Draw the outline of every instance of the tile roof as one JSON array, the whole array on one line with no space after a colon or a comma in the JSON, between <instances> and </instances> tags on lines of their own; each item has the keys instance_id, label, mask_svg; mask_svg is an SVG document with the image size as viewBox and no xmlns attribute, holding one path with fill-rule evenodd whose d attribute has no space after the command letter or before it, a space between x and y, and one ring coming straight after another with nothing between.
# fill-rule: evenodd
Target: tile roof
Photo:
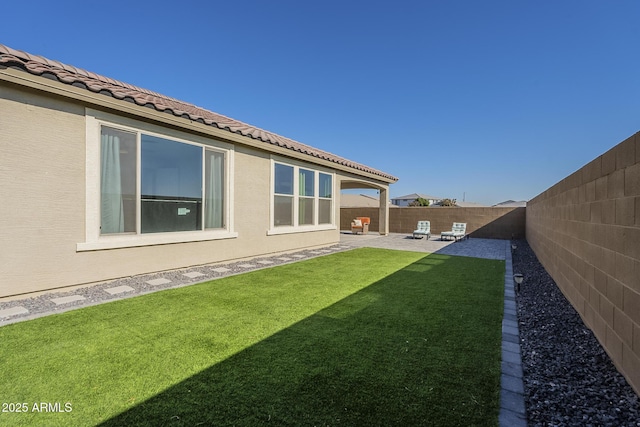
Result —
<instances>
[{"instance_id":1,"label":"tile roof","mask_svg":"<svg viewBox=\"0 0 640 427\"><path fill-rule=\"evenodd\" d=\"M92 92L131 102L141 106L150 106L157 110L196 121L269 144L281 147L374 175L393 182L397 181L397 178L379 170L349 160L325 151L320 150L296 141L227 117L219 114L173 98L84 70L39 56L16 50L0 44L0 68L16 68L39 76L52 77L63 83L84 88Z\"/></svg>"}]
</instances>

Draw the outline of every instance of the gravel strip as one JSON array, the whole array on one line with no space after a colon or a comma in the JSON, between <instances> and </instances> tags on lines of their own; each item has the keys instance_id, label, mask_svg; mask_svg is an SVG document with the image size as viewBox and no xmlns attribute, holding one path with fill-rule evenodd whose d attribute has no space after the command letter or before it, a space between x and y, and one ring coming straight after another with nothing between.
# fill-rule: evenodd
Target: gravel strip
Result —
<instances>
[{"instance_id":1,"label":"gravel strip","mask_svg":"<svg viewBox=\"0 0 640 427\"><path fill-rule=\"evenodd\" d=\"M270 256L263 256L237 262L211 264L184 269L167 271L124 278L67 291L53 291L33 297L0 302L0 310L16 307L25 307L29 312L4 317L0 317L0 326L79 308L111 301L145 294L161 290L180 287L246 272L294 262L351 249L349 245L338 244L324 248L320 251L316 249L304 250L285 255L281 254ZM85 299L73 301L63 304L56 304L53 300L73 296L81 296ZM124 286L131 287L132 291L113 294L109 293L107 289L118 288ZM190 273L201 273L196 277L189 277ZM221 268L225 271L214 271ZM245 267L250 263L253 267Z\"/></svg>"},{"instance_id":2,"label":"gravel strip","mask_svg":"<svg viewBox=\"0 0 640 427\"><path fill-rule=\"evenodd\" d=\"M517 300L527 417L530 426L627 426L640 427L640 400L631 387L616 369L605 351L540 263L525 240L512 241L517 247L513 254L513 272L524 274L525 278L517 295Z\"/></svg>"}]
</instances>

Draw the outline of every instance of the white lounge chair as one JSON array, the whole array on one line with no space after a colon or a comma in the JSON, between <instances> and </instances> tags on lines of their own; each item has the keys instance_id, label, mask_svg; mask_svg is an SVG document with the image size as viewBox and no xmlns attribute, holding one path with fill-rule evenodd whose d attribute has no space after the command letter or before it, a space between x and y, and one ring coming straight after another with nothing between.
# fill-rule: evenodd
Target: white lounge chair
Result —
<instances>
[{"instance_id":1,"label":"white lounge chair","mask_svg":"<svg viewBox=\"0 0 640 427\"><path fill-rule=\"evenodd\" d=\"M431 234L430 229L430 221L418 221L417 228L417 229L413 231L413 239L420 238L424 236L426 236L428 241L428 238L429 240Z\"/></svg>"},{"instance_id":2,"label":"white lounge chair","mask_svg":"<svg viewBox=\"0 0 640 427\"><path fill-rule=\"evenodd\" d=\"M441 240L445 240L445 236L449 240L453 239L455 241L466 238L466 223L458 223L454 222L451 231L446 231L441 233Z\"/></svg>"}]
</instances>

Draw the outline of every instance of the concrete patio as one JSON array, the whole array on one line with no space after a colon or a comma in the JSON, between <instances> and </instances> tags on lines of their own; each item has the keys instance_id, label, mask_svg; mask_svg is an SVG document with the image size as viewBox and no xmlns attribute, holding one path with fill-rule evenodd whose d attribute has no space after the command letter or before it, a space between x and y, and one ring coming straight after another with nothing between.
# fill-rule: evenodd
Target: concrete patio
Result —
<instances>
[{"instance_id":1,"label":"concrete patio","mask_svg":"<svg viewBox=\"0 0 640 427\"><path fill-rule=\"evenodd\" d=\"M439 235L432 235L430 239L413 239L411 234L395 233L391 233L383 237L377 233L361 234L353 234L349 231L341 231L340 238L341 243L356 247L372 247L451 255L476 257L490 259L505 259L505 247L508 243L508 240L492 239L479 239L471 238L457 241L449 240L440 240Z\"/></svg>"}]
</instances>

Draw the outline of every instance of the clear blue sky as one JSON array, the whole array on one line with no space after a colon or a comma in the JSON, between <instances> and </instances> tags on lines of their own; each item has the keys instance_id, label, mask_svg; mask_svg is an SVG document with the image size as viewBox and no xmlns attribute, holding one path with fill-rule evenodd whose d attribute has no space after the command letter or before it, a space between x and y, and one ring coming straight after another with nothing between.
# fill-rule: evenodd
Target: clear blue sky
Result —
<instances>
[{"instance_id":1,"label":"clear blue sky","mask_svg":"<svg viewBox=\"0 0 640 427\"><path fill-rule=\"evenodd\" d=\"M390 173L400 178L391 188L391 197L415 192L482 203L530 199L640 129L640 0L480 1L303 1L295 0L214 1L113 1L106 2L50 1L12 1L3 3L0 42L13 48L37 54L171 96Z\"/></svg>"}]
</instances>

